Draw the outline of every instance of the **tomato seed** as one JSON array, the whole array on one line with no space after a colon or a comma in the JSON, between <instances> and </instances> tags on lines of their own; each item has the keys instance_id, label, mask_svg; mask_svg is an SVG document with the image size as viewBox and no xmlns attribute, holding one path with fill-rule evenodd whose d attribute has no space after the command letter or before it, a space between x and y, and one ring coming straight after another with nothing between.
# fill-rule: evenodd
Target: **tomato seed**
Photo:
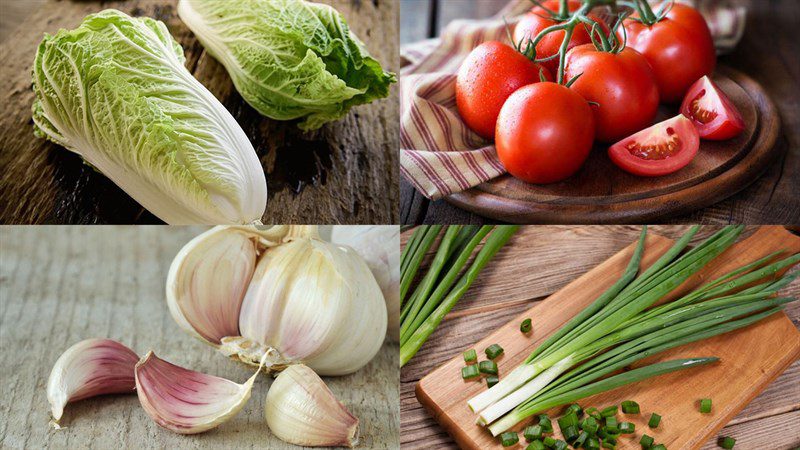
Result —
<instances>
[{"instance_id":1,"label":"tomato seed","mask_svg":"<svg viewBox=\"0 0 800 450\"><path fill-rule=\"evenodd\" d=\"M707 124L716 118L718 114L714 111L706 110L700 107L700 100L705 94L705 90L701 90L701 91L694 100L693 99L690 105L690 111L694 119L695 120L703 124Z\"/></svg>"},{"instance_id":2,"label":"tomato seed","mask_svg":"<svg viewBox=\"0 0 800 450\"><path fill-rule=\"evenodd\" d=\"M637 142L631 142L626 145L626 149L634 156L646 160L662 160L670 157L679 151L681 144L680 138L673 133L669 141L657 143L659 144L642 145Z\"/></svg>"}]
</instances>

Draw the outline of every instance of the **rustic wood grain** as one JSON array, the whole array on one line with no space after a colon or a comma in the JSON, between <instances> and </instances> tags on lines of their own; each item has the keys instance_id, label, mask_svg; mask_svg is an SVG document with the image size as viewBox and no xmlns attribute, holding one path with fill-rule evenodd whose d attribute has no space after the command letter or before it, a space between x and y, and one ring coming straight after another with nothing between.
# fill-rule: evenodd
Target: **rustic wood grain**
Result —
<instances>
[{"instance_id":1,"label":"rustic wood grain","mask_svg":"<svg viewBox=\"0 0 800 450\"><path fill-rule=\"evenodd\" d=\"M159 223L158 219L144 209L102 175L85 166L77 156L56 145L33 137L30 109L33 99L30 73L35 50L44 32L53 33L60 28L75 28L87 14L107 8L116 8L136 16L151 16L165 22L186 53L187 66L194 76L222 101L251 139L267 175L268 203L262 221L266 223L395 223L398 219L398 107L394 88L389 98L356 108L344 118L313 132L303 133L291 122L279 122L264 118L242 100L221 64L210 57L177 15L175 6L178 0L138 0L98 2L50 1L34 11L10 33L0 46L0 58L4 62L0 74L0 94L4 107L0 125L0 223ZM335 6L347 19L352 30L365 41L372 54L389 70L398 70L398 5L392 1L322 0Z\"/></svg>"},{"instance_id":2,"label":"rustic wood grain","mask_svg":"<svg viewBox=\"0 0 800 450\"><path fill-rule=\"evenodd\" d=\"M161 357L180 366L242 382L252 375L252 368L231 361L180 329L170 316L164 296L167 269L179 248L203 229L191 227L104 226L32 227L0 227L0 414L0 447L12 449L33 448L299 448L283 443L270 433L263 417L264 399L272 379L263 376L256 380L250 401L235 418L204 434L180 436L157 426L143 411L135 394L104 396L67 405L62 423L67 428L57 431L48 426L49 410L45 389L50 369L60 354L75 342L91 337L108 337L126 344L142 356L151 348ZM399 448L398 345L386 343L368 366L349 376L324 378L331 390L361 422L361 448L395 449Z\"/></svg>"},{"instance_id":3,"label":"rustic wood grain","mask_svg":"<svg viewBox=\"0 0 800 450\"><path fill-rule=\"evenodd\" d=\"M800 115L796 107L800 94L797 90L799 69L796 56L800 51L800 45L795 38L796 18L800 12L800 3L790 0L781 0L772 2L750 2L751 7L746 32L742 41L732 54L720 57L720 63L744 72L760 84L777 106L783 126L774 149L779 159L767 167L766 172L748 187L727 199L691 213L679 213L656 219L664 223L754 223L789 224L800 223L800 198L797 194L797 177L800 172ZM401 180L401 223L495 223L498 219L488 219L483 216L465 211L442 200L431 202L413 189L405 180ZM450 1L445 0L441 5L441 14L450 17L485 17L498 11L505 3L486 1L479 16L474 10L461 6L449 8ZM720 196L730 193L723 190ZM565 223L575 223L573 219Z\"/></svg>"},{"instance_id":4,"label":"rustic wood grain","mask_svg":"<svg viewBox=\"0 0 800 450\"><path fill-rule=\"evenodd\" d=\"M574 279L576 270L571 268L570 263L584 272L635 240L641 228L630 226L531 226L523 228L486 268L483 273L496 279L496 283L485 283L482 275L473 287L483 283L481 296L471 291L463 299L473 303L467 307L462 304L449 315L415 357L401 371L401 443L404 448L455 448L454 443L441 427L424 411L414 395L414 387L419 379L486 335L538 303L545 297ZM775 415L800 410L800 362L797 362L783 374L720 431L718 435L728 435L744 426L750 431L754 425L764 427L760 435L762 445L775 443L774 448L785 449L798 442L781 427L772 427L770 419ZM686 226L650 226L650 232L676 239L686 231ZM503 281L492 268L502 265L515 273L514 282ZM796 327L800 327L800 305L793 303L786 311ZM781 295L800 297L800 282L795 281ZM707 226L701 228L693 244L716 231L718 227ZM520 279L522 272L513 268L527 264L528 274ZM749 226L741 239L751 236L757 229ZM410 236L411 230L407 230L402 234L403 243ZM593 242L599 249L597 254L588 250ZM519 285L531 287L529 296L523 288L517 289ZM741 446L745 449L764 448L757 446ZM547 245L549 235L553 236L552 245ZM578 255L573 258L564 258L564 255ZM559 263L559 258L572 260ZM778 440L767 440L768 435ZM508 252L518 248L519 252Z\"/></svg>"}]
</instances>

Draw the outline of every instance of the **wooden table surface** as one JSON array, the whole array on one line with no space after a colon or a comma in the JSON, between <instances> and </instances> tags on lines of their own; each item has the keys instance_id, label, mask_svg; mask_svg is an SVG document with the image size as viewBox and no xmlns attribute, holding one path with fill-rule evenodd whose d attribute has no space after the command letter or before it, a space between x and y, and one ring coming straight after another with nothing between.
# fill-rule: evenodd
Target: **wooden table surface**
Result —
<instances>
[{"instance_id":1,"label":"wooden table surface","mask_svg":"<svg viewBox=\"0 0 800 450\"><path fill-rule=\"evenodd\" d=\"M221 64L208 55L176 13L177 0L58 1L54 0L3 0L0 24L0 97L4 112L0 121L0 223L159 223L158 219L141 207L108 179L82 163L80 158L57 145L34 137L30 111L33 98L31 87L31 68L37 46L45 32L53 34L60 28L75 28L86 15L107 8L116 8L132 15L153 17L165 22L186 53L188 70L227 107L250 138L266 172L268 184L268 203L262 222L267 223L397 223L399 195L398 176L398 106L395 87L388 98L355 108L344 118L313 132L303 133L292 123L274 121L263 117L241 99ZM399 66L397 16L399 7L395 1L320 0L335 6L346 18L352 30L365 41L370 52L388 70L396 72Z\"/></svg>"},{"instance_id":2,"label":"wooden table surface","mask_svg":"<svg viewBox=\"0 0 800 450\"><path fill-rule=\"evenodd\" d=\"M404 449L457 448L451 439L420 405L414 394L415 384L425 375L513 318L636 240L641 229L633 226L524 226L486 267L467 293L457 304L418 353L401 371L401 445ZM737 450L788 450L800 446L800 386L800 360L787 370L720 432L720 436L730 436L737 439ZM649 232L676 239L684 233L688 227L677 225L650 226ZM800 302L794 302L785 309L795 325L800 327ZM800 297L800 281L796 280L780 293L784 296ZM705 226L696 234L693 245L719 229L714 226ZM715 440L710 440L702 450L718 449ZM400 238L404 245L412 231L407 229ZM521 254L528 255L525 264L519 264ZM749 227L740 239L757 229ZM532 259L537 262L533 267L529 263Z\"/></svg>"},{"instance_id":3,"label":"wooden table surface","mask_svg":"<svg viewBox=\"0 0 800 450\"><path fill-rule=\"evenodd\" d=\"M720 57L720 63L737 69L749 75L761 84L778 107L783 125L777 144L787 149L784 158L777 162L759 179L739 193L719 203L687 215L668 219L664 223L698 223L721 224L729 223L776 224L800 224L800 199L798 178L800 174L800 91L797 87L800 82L800 67L798 63L800 52L800 41L796 36L800 6L796 0L752 0L744 37L732 54ZM481 18L493 15L506 4L506 0L400 0L400 33L401 45L436 36L454 18ZM443 200L431 201L420 194L401 176L400 221L407 224L428 223L480 224L494 221L460 209Z\"/></svg>"},{"instance_id":4,"label":"wooden table surface","mask_svg":"<svg viewBox=\"0 0 800 450\"><path fill-rule=\"evenodd\" d=\"M228 359L179 328L168 311L164 292L168 267L179 248L204 229L185 227L103 226L0 227L0 441L0 449L45 448L251 448L294 449L298 447L283 443L270 433L264 418L264 400L272 378L261 376L256 380L249 402L233 419L206 433L188 436L175 434L156 425L142 409L136 395L111 395L67 404L60 431L49 426L50 410L45 391L50 370L61 353L74 343L90 337L108 337L126 344L141 356L151 349L159 356L178 365L242 383L253 374L252 368ZM387 343L366 367L349 376L324 378L331 390L360 421L361 444L356 448L399 449L398 345Z\"/></svg>"}]
</instances>

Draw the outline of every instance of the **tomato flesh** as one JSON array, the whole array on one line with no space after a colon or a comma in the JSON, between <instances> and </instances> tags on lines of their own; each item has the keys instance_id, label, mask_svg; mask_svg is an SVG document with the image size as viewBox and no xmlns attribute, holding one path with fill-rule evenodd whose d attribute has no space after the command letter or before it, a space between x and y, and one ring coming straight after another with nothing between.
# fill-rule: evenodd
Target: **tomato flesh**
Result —
<instances>
[{"instance_id":1,"label":"tomato flesh","mask_svg":"<svg viewBox=\"0 0 800 450\"><path fill-rule=\"evenodd\" d=\"M459 69L456 80L456 96L457 108L461 117L469 128L486 139L493 139L498 115L506 99L520 87L540 81L540 70L546 79L551 79L548 71L530 60L510 46L496 41L488 41L472 50Z\"/></svg>"},{"instance_id":2,"label":"tomato flesh","mask_svg":"<svg viewBox=\"0 0 800 450\"><path fill-rule=\"evenodd\" d=\"M663 121L618 142L610 147L608 152L611 159L617 166L626 171L635 175L652 177L666 175L677 171L689 164L695 157L699 148L699 133L690 120L681 114L673 118Z\"/></svg>"},{"instance_id":3,"label":"tomato flesh","mask_svg":"<svg viewBox=\"0 0 800 450\"><path fill-rule=\"evenodd\" d=\"M579 170L590 153L594 138L594 117L588 103L577 93L561 85L549 81L525 86L511 95L503 106L498 118L496 134L496 148L499 159L510 174L528 183L543 184L557 182L569 177Z\"/></svg>"},{"instance_id":4,"label":"tomato flesh","mask_svg":"<svg viewBox=\"0 0 800 450\"><path fill-rule=\"evenodd\" d=\"M739 135L744 129L745 125L742 116L731 100L705 75L691 86L681 106L681 113L692 121L698 131L701 138L711 140L727 140Z\"/></svg>"}]
</instances>

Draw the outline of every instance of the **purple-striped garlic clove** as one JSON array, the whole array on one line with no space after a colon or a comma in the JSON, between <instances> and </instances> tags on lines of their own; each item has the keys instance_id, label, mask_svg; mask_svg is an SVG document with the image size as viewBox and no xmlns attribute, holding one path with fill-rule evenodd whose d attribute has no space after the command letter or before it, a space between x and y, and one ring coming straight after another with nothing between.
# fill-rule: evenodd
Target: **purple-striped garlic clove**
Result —
<instances>
[{"instance_id":1,"label":"purple-striped garlic clove","mask_svg":"<svg viewBox=\"0 0 800 450\"><path fill-rule=\"evenodd\" d=\"M47 388L47 395L55 425L62 417L64 406L68 403L99 395L119 393L132 393L135 387L134 369L139 358L131 349L111 339L92 338L78 342L65 351L57 360L49 376Z\"/></svg>"},{"instance_id":2,"label":"purple-striped garlic clove","mask_svg":"<svg viewBox=\"0 0 800 450\"><path fill-rule=\"evenodd\" d=\"M267 394L265 408L265 417L271 432L284 441L295 445L310 446L353 447L358 442L358 419L349 412L336 398L320 377L310 367L300 364L287 367L274 381Z\"/></svg>"},{"instance_id":3,"label":"purple-striped garlic clove","mask_svg":"<svg viewBox=\"0 0 800 450\"><path fill-rule=\"evenodd\" d=\"M151 351L136 365L135 374L137 393L141 403L147 413L158 425L180 434L194 434L203 432L215 427L233 417L246 403L250 396L252 387L258 371L243 384L238 384L226 379L189 370L170 363L159 358Z\"/></svg>"}]
</instances>

